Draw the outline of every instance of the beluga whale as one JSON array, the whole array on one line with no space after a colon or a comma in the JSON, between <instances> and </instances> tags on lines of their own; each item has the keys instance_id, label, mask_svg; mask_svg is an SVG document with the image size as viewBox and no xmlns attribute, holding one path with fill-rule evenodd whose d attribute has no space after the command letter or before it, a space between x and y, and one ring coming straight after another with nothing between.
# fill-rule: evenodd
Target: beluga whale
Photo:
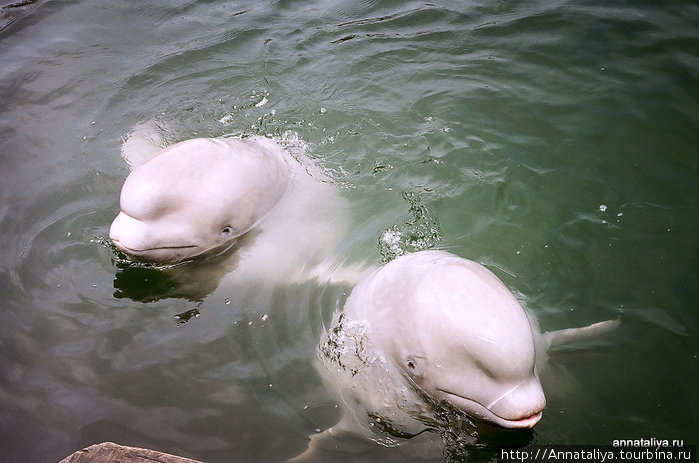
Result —
<instances>
[{"instance_id":1,"label":"beluga whale","mask_svg":"<svg viewBox=\"0 0 699 463\"><path fill-rule=\"evenodd\" d=\"M224 251L261 221L283 197L289 183L290 171L280 147L270 140L260 137L248 138L199 138L187 140L166 148L132 171L122 187L120 198L120 212L111 225L109 236L119 250L139 261L160 264L171 264Z\"/></svg>"},{"instance_id":2,"label":"beluga whale","mask_svg":"<svg viewBox=\"0 0 699 463\"><path fill-rule=\"evenodd\" d=\"M439 434L450 425L442 417L451 416L470 424L472 431L481 426L511 429L531 429L542 419L546 404L545 394L539 378L539 370L548 348L603 333L615 327L619 321L606 321L583 328L540 334L534 321L504 284L484 266L445 251L429 250L400 256L377 270L353 288L341 311L337 311L330 326L322 336L318 349L317 369L327 388L345 408L340 423L326 430L312 435L306 451L290 461L318 461L319 453L351 434L362 436L385 446L401 445L429 431Z\"/></svg>"},{"instance_id":3,"label":"beluga whale","mask_svg":"<svg viewBox=\"0 0 699 463\"><path fill-rule=\"evenodd\" d=\"M120 195L120 211L110 226L109 237L114 246L134 262L153 266L172 275L173 280L186 281L189 288L207 288L189 299L199 299L217 287L210 282L225 278L239 284L280 281L319 277L330 266L327 259L344 234L347 223L346 202L335 186L305 154L292 155L275 140L264 136L248 136L190 139L166 146L152 122L137 127L122 146L122 154L132 169L123 184ZM202 285L196 284L198 274Z\"/></svg>"}]
</instances>

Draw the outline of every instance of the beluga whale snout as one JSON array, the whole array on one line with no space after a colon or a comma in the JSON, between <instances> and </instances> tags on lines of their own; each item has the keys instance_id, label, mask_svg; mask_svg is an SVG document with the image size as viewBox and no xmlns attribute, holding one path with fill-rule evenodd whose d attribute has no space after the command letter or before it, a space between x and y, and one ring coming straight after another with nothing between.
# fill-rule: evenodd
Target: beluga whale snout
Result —
<instances>
[{"instance_id":1,"label":"beluga whale snout","mask_svg":"<svg viewBox=\"0 0 699 463\"><path fill-rule=\"evenodd\" d=\"M135 260L156 264L170 264L222 252L231 247L243 235L255 227L274 207L284 195L289 182L290 172L281 147L272 141L261 137L244 138L200 138L184 141L163 149L145 162L135 167L125 181L120 194L120 212L111 224L109 237L117 248Z\"/></svg>"}]
</instances>

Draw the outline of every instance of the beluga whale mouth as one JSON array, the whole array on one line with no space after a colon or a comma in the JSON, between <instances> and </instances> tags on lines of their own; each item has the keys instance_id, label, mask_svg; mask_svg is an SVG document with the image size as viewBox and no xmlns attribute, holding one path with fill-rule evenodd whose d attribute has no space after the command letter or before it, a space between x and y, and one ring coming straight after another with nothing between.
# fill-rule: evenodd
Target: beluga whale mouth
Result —
<instances>
[{"instance_id":1,"label":"beluga whale mouth","mask_svg":"<svg viewBox=\"0 0 699 463\"><path fill-rule=\"evenodd\" d=\"M531 428L539 422L543 415L543 411L539 411L533 415L513 421L510 421L510 423L515 424L517 428Z\"/></svg>"},{"instance_id":2,"label":"beluga whale mouth","mask_svg":"<svg viewBox=\"0 0 699 463\"><path fill-rule=\"evenodd\" d=\"M114 220L110 228L109 237L115 247L130 258L141 263L160 265L177 263L189 257L198 255L201 251L200 247L196 243L179 240L179 237L160 232L157 226L135 218L122 211Z\"/></svg>"},{"instance_id":3,"label":"beluga whale mouth","mask_svg":"<svg viewBox=\"0 0 699 463\"><path fill-rule=\"evenodd\" d=\"M198 247L195 245L184 245L176 246L178 245L157 247L141 248L131 248L125 245L118 239L112 238L113 242L118 249L128 254L132 254L145 253L163 250L192 249L196 249Z\"/></svg>"},{"instance_id":4,"label":"beluga whale mouth","mask_svg":"<svg viewBox=\"0 0 699 463\"><path fill-rule=\"evenodd\" d=\"M160 247L134 248L126 245L119 240L110 237L111 241L118 250L130 258L138 262L160 266L164 265L167 266L187 262L195 258L200 254L196 251L200 248L195 245L167 246Z\"/></svg>"},{"instance_id":5,"label":"beluga whale mouth","mask_svg":"<svg viewBox=\"0 0 699 463\"><path fill-rule=\"evenodd\" d=\"M543 410L546 404L542 390L540 396L535 397L536 403L526 409L515 410L508 414L494 412L490 407L468 398L442 389L437 390L445 395L442 399L446 401L468 415L478 420L494 426L509 429L526 429L533 428L541 419L543 415Z\"/></svg>"}]
</instances>

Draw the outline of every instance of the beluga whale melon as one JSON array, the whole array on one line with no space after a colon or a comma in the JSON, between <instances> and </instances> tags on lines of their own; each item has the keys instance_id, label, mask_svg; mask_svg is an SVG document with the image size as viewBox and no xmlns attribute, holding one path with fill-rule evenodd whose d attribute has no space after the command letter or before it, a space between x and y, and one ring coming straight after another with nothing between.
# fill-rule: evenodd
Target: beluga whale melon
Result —
<instances>
[{"instance_id":1,"label":"beluga whale melon","mask_svg":"<svg viewBox=\"0 0 699 463\"><path fill-rule=\"evenodd\" d=\"M377 270L354 287L341 312L336 313L318 348L318 371L328 389L345 408L342 418L337 425L311 436L307 450L291 461L316 461L319 452L350 434L362 436L386 446L398 445L446 425L438 416L457 416L476 427L484 424L509 429L530 429L542 419L547 401L538 375L548 347L601 334L617 326L618 321L606 321L583 328L541 334L516 298L494 274L480 264L443 251L421 251L399 257Z\"/></svg>"}]
</instances>

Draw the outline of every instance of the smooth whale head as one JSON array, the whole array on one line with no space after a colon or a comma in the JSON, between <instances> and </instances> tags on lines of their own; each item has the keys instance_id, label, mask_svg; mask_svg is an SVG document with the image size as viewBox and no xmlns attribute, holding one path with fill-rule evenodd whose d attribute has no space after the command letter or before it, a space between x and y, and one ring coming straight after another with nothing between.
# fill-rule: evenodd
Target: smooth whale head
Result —
<instances>
[{"instance_id":1,"label":"smooth whale head","mask_svg":"<svg viewBox=\"0 0 699 463\"><path fill-rule=\"evenodd\" d=\"M234 244L237 239L257 225L282 197L287 187L289 172L280 147L270 140L257 137L249 139L192 139L170 146L133 170L123 185L120 198L120 212L111 225L109 236L117 248L137 260L150 263L168 264L223 251Z\"/></svg>"},{"instance_id":2,"label":"smooth whale head","mask_svg":"<svg viewBox=\"0 0 699 463\"><path fill-rule=\"evenodd\" d=\"M513 295L495 275L479 264L442 251L423 251L398 258L384 266L354 288L344 307L347 316L363 322L366 327L366 334L374 346L397 364L408 379L434 400L447 402L474 418L503 428L532 428L540 419L546 402L535 364L535 348L532 330L526 313Z\"/></svg>"}]
</instances>

